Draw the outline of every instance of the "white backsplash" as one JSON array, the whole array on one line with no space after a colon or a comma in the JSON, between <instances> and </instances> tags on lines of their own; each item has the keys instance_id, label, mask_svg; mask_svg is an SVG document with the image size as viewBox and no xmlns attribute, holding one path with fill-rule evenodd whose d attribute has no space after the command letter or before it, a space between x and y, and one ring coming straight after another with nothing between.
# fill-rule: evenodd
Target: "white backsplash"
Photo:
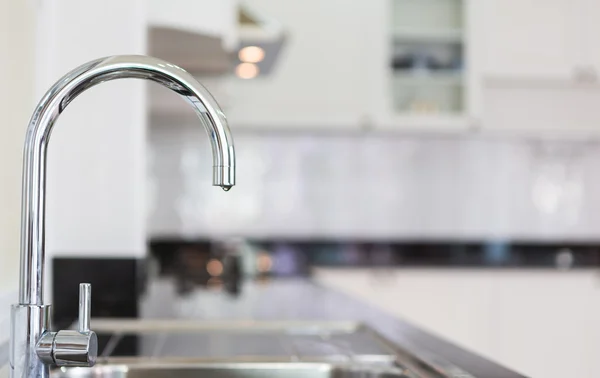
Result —
<instances>
[{"instance_id":1,"label":"white backsplash","mask_svg":"<svg viewBox=\"0 0 600 378\"><path fill-rule=\"evenodd\" d=\"M513 239L547 240L568 239L600 239L600 147L599 143L546 141L527 139L507 139L473 136L435 136L345 135L234 132L238 165L238 185L227 193L211 186L211 156L206 133L195 124L185 127L155 126L149 133L149 173L150 201L149 230L151 235L215 236L300 237Z\"/></svg>"}]
</instances>

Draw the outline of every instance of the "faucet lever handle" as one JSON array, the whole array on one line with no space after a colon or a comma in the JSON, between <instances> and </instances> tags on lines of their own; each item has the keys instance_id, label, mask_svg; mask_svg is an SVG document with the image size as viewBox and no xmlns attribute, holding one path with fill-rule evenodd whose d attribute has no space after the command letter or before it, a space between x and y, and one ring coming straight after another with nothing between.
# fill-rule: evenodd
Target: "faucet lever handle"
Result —
<instances>
[{"instance_id":1,"label":"faucet lever handle","mask_svg":"<svg viewBox=\"0 0 600 378\"><path fill-rule=\"evenodd\" d=\"M79 290L79 303L78 326L78 331L82 333L86 333L90 332L91 303L91 284L87 283L80 283Z\"/></svg>"},{"instance_id":2,"label":"faucet lever handle","mask_svg":"<svg viewBox=\"0 0 600 378\"><path fill-rule=\"evenodd\" d=\"M62 367L91 367L96 363L98 344L97 335L90 328L91 300L91 285L88 283L81 283L79 289L79 318L77 330L61 330L57 332L46 332L40 339L36 347L36 351L41 360L45 363Z\"/></svg>"},{"instance_id":3,"label":"faucet lever handle","mask_svg":"<svg viewBox=\"0 0 600 378\"><path fill-rule=\"evenodd\" d=\"M67 330L58 331L55 335L53 343L53 355L54 363L58 366L72 366L89 367L94 365L97 357L97 337L95 333L90 330L91 304L91 284L87 283L81 283L79 287L79 304L78 327L78 331Z\"/></svg>"}]
</instances>

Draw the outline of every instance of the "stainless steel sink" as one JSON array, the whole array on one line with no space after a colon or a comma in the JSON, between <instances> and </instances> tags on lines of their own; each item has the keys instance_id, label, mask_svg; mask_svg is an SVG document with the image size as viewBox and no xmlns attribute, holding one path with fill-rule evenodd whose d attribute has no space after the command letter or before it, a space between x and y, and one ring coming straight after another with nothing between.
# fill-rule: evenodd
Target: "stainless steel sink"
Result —
<instances>
[{"instance_id":1,"label":"stainless steel sink","mask_svg":"<svg viewBox=\"0 0 600 378\"><path fill-rule=\"evenodd\" d=\"M127 378L199 377L206 378L218 377L237 378L256 377L309 378L343 377L378 378L430 378L451 377L474 378L462 370L422 351L418 355L390 342L369 327L359 323L349 322L282 321L276 322L234 321L209 322L161 320L138 321L95 319L92 325L97 331L101 342L99 348L98 365L93 368L76 368L56 370L51 373L51 378Z\"/></svg>"},{"instance_id":2,"label":"stainless steel sink","mask_svg":"<svg viewBox=\"0 0 600 378\"><path fill-rule=\"evenodd\" d=\"M235 359L238 363L242 357L247 361L274 362L284 360L295 362L356 362L378 364L393 364L397 359L396 351L371 330L357 323L295 322L202 322L178 323L171 321L133 322L95 321L93 325L99 337L100 343L98 361L105 364L117 364L127 359L126 363L145 360L160 361L179 359L187 359L183 362L207 362L201 359ZM126 342L134 345L129 351L117 350Z\"/></svg>"},{"instance_id":3,"label":"stainless steel sink","mask_svg":"<svg viewBox=\"0 0 600 378\"><path fill-rule=\"evenodd\" d=\"M367 366L355 364L307 363L303 362L297 363L277 363L229 362L227 363L205 363L170 365L159 364L133 365L102 365L91 368L71 368L58 370L51 372L51 378L186 378L326 378L416 378L410 372L404 369L392 366Z\"/></svg>"}]
</instances>

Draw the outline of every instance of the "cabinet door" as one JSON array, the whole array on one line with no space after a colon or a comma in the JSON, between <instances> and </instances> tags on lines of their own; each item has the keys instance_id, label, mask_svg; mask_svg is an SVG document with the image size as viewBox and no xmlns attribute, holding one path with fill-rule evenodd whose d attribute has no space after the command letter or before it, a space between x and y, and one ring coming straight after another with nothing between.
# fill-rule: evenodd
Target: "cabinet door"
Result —
<instances>
[{"instance_id":1,"label":"cabinet door","mask_svg":"<svg viewBox=\"0 0 600 378\"><path fill-rule=\"evenodd\" d=\"M468 125L468 118L478 109L473 100L478 94L472 91L471 87L475 82L471 43L474 39L472 33L478 28L471 23L472 3L482 0L382 0L372 1L363 15L368 24L364 32L367 39L365 54L369 57L367 75L369 92L365 99L368 103L370 116L366 118L376 129L390 131L416 130L421 131L464 131Z\"/></svg>"},{"instance_id":2,"label":"cabinet door","mask_svg":"<svg viewBox=\"0 0 600 378\"><path fill-rule=\"evenodd\" d=\"M582 42L585 56L586 56L586 65L580 68L580 70L583 74L583 79L592 80L598 82L600 81L600 44L598 40L600 37L600 13L600 2L597 0L580 0L584 4L581 17L583 28Z\"/></svg>"},{"instance_id":3,"label":"cabinet door","mask_svg":"<svg viewBox=\"0 0 600 378\"><path fill-rule=\"evenodd\" d=\"M520 79L571 79L574 68L581 65L584 60L581 35L581 13L583 0L483 0L482 12L485 28L485 44L483 44L484 73L486 77Z\"/></svg>"},{"instance_id":4,"label":"cabinet door","mask_svg":"<svg viewBox=\"0 0 600 378\"><path fill-rule=\"evenodd\" d=\"M267 75L250 80L232 79L230 87L232 105L227 111L232 127L257 125L261 127L348 127L356 125L366 110L364 98L366 91L366 62L369 58L364 52L366 43L364 14L369 10L369 0L352 1L340 0L307 0L292 2L276 0L253 0L247 2L281 24L288 36L271 72Z\"/></svg>"}]
</instances>

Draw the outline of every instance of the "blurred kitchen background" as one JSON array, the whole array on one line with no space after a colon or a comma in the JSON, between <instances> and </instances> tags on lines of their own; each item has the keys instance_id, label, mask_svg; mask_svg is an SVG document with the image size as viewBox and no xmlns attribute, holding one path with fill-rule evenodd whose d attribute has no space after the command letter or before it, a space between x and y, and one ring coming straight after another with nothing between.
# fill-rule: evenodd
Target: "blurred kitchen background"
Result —
<instances>
[{"instance_id":1,"label":"blurred kitchen background","mask_svg":"<svg viewBox=\"0 0 600 378\"><path fill-rule=\"evenodd\" d=\"M135 81L111 82L95 88L69 106L56 129L49 155L47 253L53 261L47 279L52 288L56 319L69 320L79 281L91 281L97 293L93 307L99 316L137 317L144 307L131 298L142 298L153 276L175 279L180 295L199 287L221 293L224 301L234 300L247 279L268 280L274 277L309 277L322 285L347 293L468 349L534 377L599 377L600 367L594 363L600 344L600 160L600 3L593 0L242 0L107 0L100 3L72 0L0 1L0 209L0 308L16 298L19 239L21 150L25 127L34 105L52 83L75 66L104 55L149 54L169 61L193 73L214 94L228 117L237 147L238 183L229 193L211 186L210 143L191 109L164 87ZM8 326L8 311L0 312L0 343Z\"/></svg>"}]
</instances>

